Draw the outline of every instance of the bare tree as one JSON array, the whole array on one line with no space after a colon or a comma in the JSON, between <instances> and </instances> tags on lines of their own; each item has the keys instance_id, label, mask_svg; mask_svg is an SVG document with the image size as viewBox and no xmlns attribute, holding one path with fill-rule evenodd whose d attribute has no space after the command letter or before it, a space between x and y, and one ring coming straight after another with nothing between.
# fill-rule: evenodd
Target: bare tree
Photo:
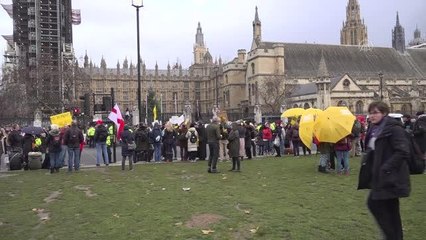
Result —
<instances>
[{"instance_id":1,"label":"bare tree","mask_svg":"<svg viewBox=\"0 0 426 240\"><path fill-rule=\"evenodd\" d=\"M0 107L4 110L2 115L6 118L32 118L33 113L36 109L40 109L44 114L51 115L59 113L64 109L69 109L73 106L77 106L76 85L76 73L82 74L82 71L78 71L78 66L72 61L68 60L64 60L62 64L62 70L55 65L50 65L45 63L46 59L43 59L38 62L38 67L24 66L18 64L14 67L4 71L2 84L3 84L0 94Z\"/></svg>"},{"instance_id":2,"label":"bare tree","mask_svg":"<svg viewBox=\"0 0 426 240\"><path fill-rule=\"evenodd\" d=\"M260 82L258 92L261 101L264 108L271 113L276 114L280 113L280 109L283 104L288 106L291 104L289 99L292 92L296 89L296 85L286 84L285 77L281 75L275 75L271 76L267 76Z\"/></svg>"}]
</instances>

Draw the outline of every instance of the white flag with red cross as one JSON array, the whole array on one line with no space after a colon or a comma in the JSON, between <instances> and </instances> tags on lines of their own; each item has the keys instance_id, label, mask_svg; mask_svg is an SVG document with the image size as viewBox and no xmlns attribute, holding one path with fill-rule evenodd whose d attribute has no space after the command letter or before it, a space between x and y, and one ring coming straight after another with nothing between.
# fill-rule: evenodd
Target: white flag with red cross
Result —
<instances>
[{"instance_id":1,"label":"white flag with red cross","mask_svg":"<svg viewBox=\"0 0 426 240\"><path fill-rule=\"evenodd\" d=\"M111 121L115 123L117 131L117 139L119 140L121 137L121 133L123 132L125 123L122 116L121 112L117 104L116 104L112 110L108 117Z\"/></svg>"}]
</instances>

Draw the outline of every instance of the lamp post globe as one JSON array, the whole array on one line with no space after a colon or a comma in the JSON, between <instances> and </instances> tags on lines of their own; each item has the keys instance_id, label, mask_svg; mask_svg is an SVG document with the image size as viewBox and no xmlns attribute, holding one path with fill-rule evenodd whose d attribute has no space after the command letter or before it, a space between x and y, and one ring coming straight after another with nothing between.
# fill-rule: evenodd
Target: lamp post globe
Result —
<instances>
[{"instance_id":1,"label":"lamp post globe","mask_svg":"<svg viewBox=\"0 0 426 240\"><path fill-rule=\"evenodd\" d=\"M137 7L143 7L143 0L132 0L132 6L139 8Z\"/></svg>"}]
</instances>

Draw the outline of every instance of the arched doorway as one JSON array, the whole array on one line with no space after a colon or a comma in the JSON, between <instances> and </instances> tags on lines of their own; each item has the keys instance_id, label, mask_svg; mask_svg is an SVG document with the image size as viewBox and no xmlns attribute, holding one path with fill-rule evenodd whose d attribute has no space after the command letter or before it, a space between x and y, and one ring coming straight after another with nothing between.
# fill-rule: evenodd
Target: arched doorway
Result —
<instances>
[{"instance_id":1,"label":"arched doorway","mask_svg":"<svg viewBox=\"0 0 426 240\"><path fill-rule=\"evenodd\" d=\"M356 104L355 108L356 110L355 109L356 114L362 114L364 111L364 103L361 101L357 101Z\"/></svg>"},{"instance_id":2,"label":"arched doorway","mask_svg":"<svg viewBox=\"0 0 426 240\"><path fill-rule=\"evenodd\" d=\"M295 104L294 103L293 108L298 108L298 106L299 105Z\"/></svg>"}]
</instances>

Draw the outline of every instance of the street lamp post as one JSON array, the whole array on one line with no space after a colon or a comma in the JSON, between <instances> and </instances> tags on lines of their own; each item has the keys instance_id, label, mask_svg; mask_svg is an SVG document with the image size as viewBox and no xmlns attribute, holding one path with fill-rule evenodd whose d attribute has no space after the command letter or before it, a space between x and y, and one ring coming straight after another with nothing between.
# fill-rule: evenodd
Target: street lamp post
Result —
<instances>
[{"instance_id":1,"label":"street lamp post","mask_svg":"<svg viewBox=\"0 0 426 240\"><path fill-rule=\"evenodd\" d=\"M383 100L383 73L381 72L377 75L379 75L380 83L380 98L382 102Z\"/></svg>"},{"instance_id":2,"label":"street lamp post","mask_svg":"<svg viewBox=\"0 0 426 240\"><path fill-rule=\"evenodd\" d=\"M140 63L141 65L140 58L140 41L139 22L139 10L142 6L143 8L143 0L132 0L132 6L136 8L137 26L137 66L138 72L137 70L138 83L138 87L137 91L138 91L137 95L138 99L138 106L139 118L139 122L143 121L142 120L142 114L141 95L141 82Z\"/></svg>"}]
</instances>

